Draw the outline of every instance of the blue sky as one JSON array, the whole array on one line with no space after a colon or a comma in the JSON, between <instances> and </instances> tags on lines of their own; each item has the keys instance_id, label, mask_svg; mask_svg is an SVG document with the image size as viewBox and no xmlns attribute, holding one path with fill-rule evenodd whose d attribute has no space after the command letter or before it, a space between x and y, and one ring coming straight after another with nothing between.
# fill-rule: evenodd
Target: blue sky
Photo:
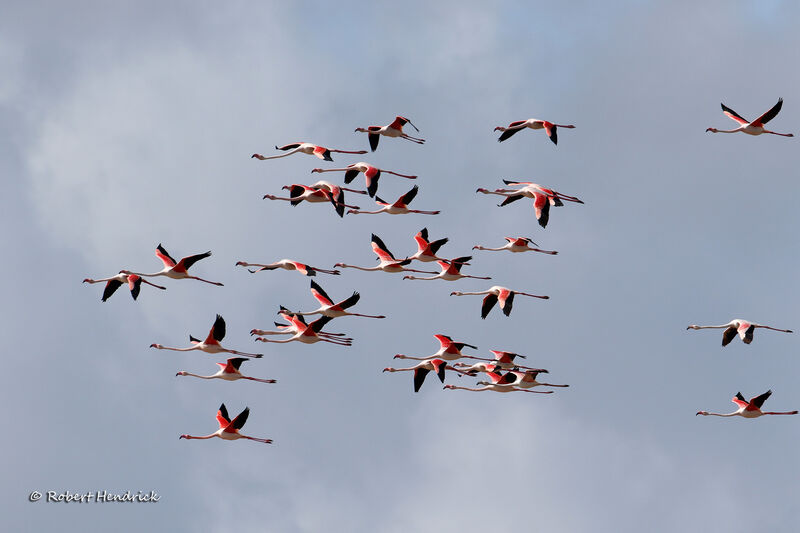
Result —
<instances>
[{"instance_id":1,"label":"blue sky","mask_svg":"<svg viewBox=\"0 0 800 533\"><path fill-rule=\"evenodd\" d=\"M412 3L401 6L234 4L6 5L0 32L0 167L5 177L3 318L7 381L0 394L13 421L3 449L2 520L8 530L81 530L98 525L136 532L154 523L174 530L313 531L469 531L484 527L576 531L793 531L800 518L796 507L798 421L789 416L749 420L694 417L699 409L728 413L737 390L749 397L771 389L770 410L800 409L794 335L757 331L754 343L719 347L720 331L685 331L690 323L720 324L738 317L798 331L796 264L797 139L705 134L706 127L730 128L719 102L752 119L784 97L774 130L800 133L799 81L790 51L798 49L795 4L625 2L609 8L586 3L564 7L547 3ZM329 269L336 262L371 266L370 233L378 233L397 256L415 252L412 236L423 227L451 241L440 251L451 258L470 254L474 244L498 246L506 235L529 236L558 256L477 252L468 273L493 276L493 281L413 282L396 275L351 271L315 278L334 299L360 291L359 312L389 315L386 320L337 318L328 329L354 337L354 346L257 345L266 356L242 367L253 376L278 379L277 384L207 382L174 376L178 370L209 374L220 357L149 350L151 342L182 346L188 334L204 336L217 313L226 317L229 347L253 351L249 329L269 327L279 306L312 309L307 278L283 270L252 275L233 264L293 258ZM300 139L342 149L367 149L367 140L354 127L387 123L397 114L410 117L428 143L422 146L386 138L374 154L335 157L335 167L360 160L419 177L417 207L443 210L439 216L335 216L329 207L262 201L288 183L313 183L312 168L327 165L303 154L263 163L248 156ZM381 374L396 352L422 356L435 352L437 332L480 347L524 353L529 364L550 369L549 381L572 385L549 396L444 391L432 379L415 395L408 374ZM194 270L226 287L167 280L168 291L143 290L137 303L121 292L102 304L101 287L80 284L85 277L106 277L123 268L149 272L160 268L153 251L160 242L176 257L213 250ZM538 227L527 200L499 209L493 198L473 193L477 187L499 187L502 178L525 178L585 200L553 211L547 229ZM26 501L31 491L157 491L163 498L156 504L58 504ZM272 447L252 442L178 441L180 433L210 434L221 401L233 413L251 407L246 433L276 440ZM493 283L552 297L547 301L518 299L508 319L495 311L483 322L478 298L449 298L449 292L483 290ZM498 144L493 127L533 117L573 124L554 147L541 132L526 131ZM404 179L383 176L379 195L394 199L411 186ZM449 374L447 383L472 384Z\"/></svg>"}]
</instances>

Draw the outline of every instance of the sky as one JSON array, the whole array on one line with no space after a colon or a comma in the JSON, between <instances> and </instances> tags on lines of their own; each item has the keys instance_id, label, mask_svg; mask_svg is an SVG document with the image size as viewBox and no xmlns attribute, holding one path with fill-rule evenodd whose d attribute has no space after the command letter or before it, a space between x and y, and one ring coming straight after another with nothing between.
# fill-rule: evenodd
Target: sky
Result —
<instances>
[{"instance_id":1,"label":"sky","mask_svg":"<svg viewBox=\"0 0 800 533\"><path fill-rule=\"evenodd\" d=\"M179 531L472 531L481 528L560 531L796 531L800 417L720 418L693 416L699 410L733 412L732 395L773 391L765 410L800 409L796 335L756 331L754 343L720 347L721 331L686 331L688 324L723 324L736 317L798 331L796 208L797 139L705 133L706 127L732 128L720 102L753 119L784 97L783 111L769 124L775 131L800 133L800 75L790 57L800 46L798 5L778 0L757 2L516 2L301 3L3 2L0 23L0 167L4 188L1 276L5 379L0 395L11 419L1 449L0 525L7 531L161 528ZM373 267L370 234L378 234L398 257L415 252L413 235L426 226L432 239L450 238L440 255L475 257L464 273L491 276L493 281L408 281L398 274L355 272L314 278L336 300L361 292L356 312L388 315L386 320L338 318L325 329L354 337L353 346L255 344L248 331L271 326L279 305L313 310L308 278L284 270L251 274L234 264L291 258L328 269L338 262ZM547 381L571 385L548 396L447 391L431 376L416 395L408 373L381 373L384 366L412 366L391 356L433 354L439 332L479 347L466 353L487 357L491 348L526 354L525 364L548 369ZM360 161L418 177L419 193L411 207L442 210L441 215L335 215L329 206L263 201L289 183L315 183L312 167L333 168ZM227 321L226 347L265 354L241 367L245 374L278 380L275 385L175 377L179 370L208 375L224 357L148 349L151 343L185 347L189 334L204 338L218 313ZM162 268L153 251L160 242L175 258L212 250L192 271L225 287L162 278L166 292L144 287L135 303L123 289L102 304L102 286L80 283L128 269L150 273ZM334 154L334 164L301 154L266 162L249 158L254 152L274 155L274 146L302 140L344 150L369 149L356 127L389 123L396 114L412 119L426 145L386 138L367 156ZM474 189L499 187L509 177L540 183L585 201L552 210L547 229L539 228L528 199L503 208ZM450 291L481 291L496 284L551 297L546 301L518 298L509 318L496 311L481 321L479 297L449 297ZM178 440L180 434L205 435L217 429L214 414L223 401L232 415L251 407L243 432L275 443ZM574 125L554 145L539 131L525 131L500 144L492 128L531 117ZM156 503L47 503L47 491L81 493L158 493ZM472 251L473 245L500 246L504 236L528 236L558 256ZM394 200L413 183L385 174L378 195ZM448 374L446 383L473 386L475 380ZM372 210L370 199L349 194L347 199ZM341 173L322 176L341 184Z\"/></svg>"}]
</instances>

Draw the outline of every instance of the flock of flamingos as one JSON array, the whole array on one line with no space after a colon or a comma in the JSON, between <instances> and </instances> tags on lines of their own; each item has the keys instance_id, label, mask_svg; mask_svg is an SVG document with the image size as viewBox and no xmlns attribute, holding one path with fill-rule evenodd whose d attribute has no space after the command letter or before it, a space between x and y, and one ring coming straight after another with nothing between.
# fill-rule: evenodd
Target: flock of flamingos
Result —
<instances>
[{"instance_id":1,"label":"flock of flamingos","mask_svg":"<svg viewBox=\"0 0 800 533\"><path fill-rule=\"evenodd\" d=\"M536 387L569 387L565 384L554 384L537 381L539 374L548 373L546 369L526 367L515 360L526 356L504 351L491 350L492 359L463 354L462 349L476 347L438 333L439 350L431 355L417 358L397 353L394 358L420 361L409 368L385 367L384 372L413 372L413 391L418 391L431 371L444 383L446 369L465 376L486 375L487 380L479 381L476 388L446 385L444 389L551 394L552 390L543 391L531 390ZM286 201L295 206L302 202L331 204L338 215L351 214L439 214L438 210L416 210L408 207L420 191L416 185L392 203L377 196L379 179L384 173L411 180L418 177L378 168L363 161L340 168L314 168L311 173L344 172L344 184L349 185L360 173L364 173L366 190L347 188L328 181L318 181L312 185L294 184L283 186L289 193L288 198L267 194L264 199ZM430 273L428 277L407 275L402 279L456 281L464 278L491 279L462 273L463 267L470 265L471 255L449 259L436 255L449 239L430 240L427 227L414 235L418 252L401 259L396 258L379 236L372 234L371 245L378 261L377 266L367 267L338 263L331 269L323 269L286 259L267 264L237 262L252 273L283 268L313 278L317 273L340 275L338 268L352 268L365 271ZM362 314L349 311L361 299L358 292L336 303L315 280L310 280L311 295L321 304L317 310L296 313L282 306L278 314L284 322L276 322L273 330L254 329L250 332L258 342L281 343L296 341L308 344L323 342L350 347L352 338L322 330L334 318L349 316L382 319L386 316ZM211 256L211 251L184 257L177 262L160 243L154 252L164 265L159 272L145 273L122 270L115 276L101 279L84 279L89 284L106 282L102 297L104 303L122 284L127 284L135 301L143 283L162 290L167 288L145 279L161 276L173 279L191 279L219 286L224 284L190 275L189 270L194 263ZM238 351L221 346L226 333L226 322L218 314L205 340L189 336L190 346L181 348L152 343L151 348L178 351L198 350L210 354L232 354L216 373L207 376L181 371L175 375L231 381L243 379L272 384L276 380L251 377L241 373L240 367L249 358L261 358L263 354ZM506 187L493 190L478 188L477 193L502 196L501 207L524 198L533 200L534 214L542 229L548 225L550 208L563 206L564 202L583 203L580 199L534 183L504 180ZM480 317L484 320L496 305L506 317L511 313L515 295L548 300L547 295L536 295L500 286L493 286L483 291L473 292L452 291L452 296L483 295ZM232 419L223 403L216 414L219 429L206 436L180 435L181 439L208 439L216 437L227 440L247 439L270 444L273 440L252 437L239 433L249 415L248 407ZM706 132L721 133L771 134L792 137L792 133L775 133L764 126L779 113L783 102L780 98L771 109L753 121L748 121L722 103L723 113L738 123L738 127L731 130L708 128ZM764 415L794 415L799 411L781 412L762 411L761 407L772 392L768 391L746 400L739 391L732 400L738 409L726 414L700 411L696 415L755 418ZM402 128L407 124L419 131L406 117L397 116L392 123L384 126L359 127L354 131L367 133L371 150L376 151L381 137L400 138L422 145L426 140L405 133ZM792 333L786 330L739 319L721 325L688 325L691 330L714 328L724 329L722 345L726 346L738 335L744 343L751 344L756 328ZM559 128L571 129L576 127L537 119L529 119L494 128L501 133L497 141L503 142L524 129L543 129L550 140L557 145ZM286 153L268 157L256 153L252 157L261 160L275 159L298 153L312 155L325 161L333 161L331 153L366 154L367 150L353 151L331 149L301 141L275 148ZM505 237L506 244L498 247L474 246L474 250L520 252L532 251L552 255L558 252L539 249L537 244L527 237ZM374 198L377 209L369 212L345 203L345 191ZM414 262L439 264L440 273L409 268ZM309 323L304 316L321 315ZM271 336L284 336L282 340L272 340ZM470 365L462 360L476 361Z\"/></svg>"}]
</instances>

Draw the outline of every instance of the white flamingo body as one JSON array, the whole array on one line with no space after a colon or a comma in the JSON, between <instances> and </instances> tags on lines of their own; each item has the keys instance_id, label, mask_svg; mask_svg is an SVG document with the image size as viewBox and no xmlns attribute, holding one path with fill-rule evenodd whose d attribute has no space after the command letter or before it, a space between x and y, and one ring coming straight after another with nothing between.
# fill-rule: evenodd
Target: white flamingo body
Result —
<instances>
[{"instance_id":1,"label":"white flamingo body","mask_svg":"<svg viewBox=\"0 0 800 533\"><path fill-rule=\"evenodd\" d=\"M704 325L706 326L693 325L687 326L687 330L690 329L696 330L703 329L726 329L723 333L722 346L726 346L738 335L745 344L750 344L753 339L754 329L759 328L788 333L792 333L792 330L775 328L770 326L763 325L741 319L735 319L726 324L718 325Z\"/></svg>"},{"instance_id":2,"label":"white flamingo body","mask_svg":"<svg viewBox=\"0 0 800 533\"><path fill-rule=\"evenodd\" d=\"M348 210L348 214L372 214L387 213L393 215L409 214L409 213L433 215L439 214L441 211L427 211L410 209L408 205L416 196L418 192L418 186L416 185L393 203L386 202L379 197L375 197L376 202L381 208L375 211L362 211L355 209Z\"/></svg>"},{"instance_id":3,"label":"white flamingo body","mask_svg":"<svg viewBox=\"0 0 800 533\"><path fill-rule=\"evenodd\" d=\"M386 317L383 315L369 315L349 312L347 309L355 305L360 299L360 294L356 291L348 298L337 303L332 300L322 288L319 284L312 280L311 283L311 290L312 296L322 305L319 309L309 312L299 312L294 314L301 316L306 316L318 314L332 318L348 316L354 316L381 319Z\"/></svg>"},{"instance_id":4,"label":"white flamingo body","mask_svg":"<svg viewBox=\"0 0 800 533\"><path fill-rule=\"evenodd\" d=\"M383 271L389 273L395 273L407 271L432 274L434 272L411 269L405 267L413 261L409 258L402 260L397 260L378 236L372 233L371 242L373 252L378 256L379 264L374 267L363 267L342 263L338 263L333 267L352 268L364 271Z\"/></svg>"},{"instance_id":5,"label":"white flamingo body","mask_svg":"<svg viewBox=\"0 0 800 533\"><path fill-rule=\"evenodd\" d=\"M470 255L449 260L441 260L437 261L441 268L440 274L430 277L418 277L410 275L402 279L421 280L432 280L441 279L447 281L455 281L465 278L469 278L487 280L492 278L461 274L460 270L465 265L470 264L467 262L473 258Z\"/></svg>"},{"instance_id":6,"label":"white flamingo body","mask_svg":"<svg viewBox=\"0 0 800 533\"><path fill-rule=\"evenodd\" d=\"M408 257L408 259L424 262L442 261L446 259L436 256L436 254L441 247L448 242L449 238L444 238L433 241L429 241L428 230L424 228L414 236L417 247L417 252L414 254Z\"/></svg>"},{"instance_id":7,"label":"white flamingo body","mask_svg":"<svg viewBox=\"0 0 800 533\"><path fill-rule=\"evenodd\" d=\"M393 358L400 359L406 359L423 361L427 361L435 359L442 359L448 361L454 361L462 358L479 359L475 357L462 354L461 351L466 346L477 350L477 347L467 343L454 341L451 337L441 334L435 334L434 336L440 344L440 348L435 354L424 357L414 357L401 354L396 354Z\"/></svg>"},{"instance_id":8,"label":"white flamingo body","mask_svg":"<svg viewBox=\"0 0 800 533\"><path fill-rule=\"evenodd\" d=\"M407 368L399 368L387 367L383 369L383 372L391 372L414 371L414 393L418 392L422 385L426 376L429 372L434 371L439 379L443 383L445 379L445 371L447 367L446 362L441 359L432 359L421 362L413 367Z\"/></svg>"},{"instance_id":9,"label":"white flamingo body","mask_svg":"<svg viewBox=\"0 0 800 533\"><path fill-rule=\"evenodd\" d=\"M755 136L763 134L771 134L788 137L793 137L792 133L779 133L767 130L764 126L778 114L782 106L783 100L781 97L776 104L769 110L753 121L746 120L733 110L722 104L721 105L724 114L739 124L739 127L731 130L721 130L714 128L707 128L706 132L721 133L734 133L741 132L746 134Z\"/></svg>"},{"instance_id":10,"label":"white flamingo body","mask_svg":"<svg viewBox=\"0 0 800 533\"><path fill-rule=\"evenodd\" d=\"M304 323L303 318L282 308L281 316L288 321L294 328L295 332L291 338L280 340L273 340L262 337L257 337L254 341L274 343L287 343L295 341L307 344L314 344L321 341L343 346L349 346L353 343L351 338L338 338L332 335L322 335L321 329L332 319L329 317L323 316L309 324Z\"/></svg>"}]
</instances>

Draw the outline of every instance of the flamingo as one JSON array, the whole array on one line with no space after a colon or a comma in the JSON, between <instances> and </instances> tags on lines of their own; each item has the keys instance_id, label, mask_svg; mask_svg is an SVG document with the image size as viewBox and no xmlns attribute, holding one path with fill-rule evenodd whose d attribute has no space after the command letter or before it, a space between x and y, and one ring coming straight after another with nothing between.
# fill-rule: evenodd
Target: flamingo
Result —
<instances>
[{"instance_id":1,"label":"flamingo","mask_svg":"<svg viewBox=\"0 0 800 533\"><path fill-rule=\"evenodd\" d=\"M180 348L168 347L153 343L150 347L162 350L185 351L199 350L211 354L215 354L224 352L242 356L257 358L261 358L264 354L248 353L223 348L220 344L226 333L226 325L224 320L221 315L217 314L214 324L210 330L206 339L202 341L190 335L189 338L193 346L185 348Z\"/></svg>"},{"instance_id":2,"label":"flamingo","mask_svg":"<svg viewBox=\"0 0 800 533\"><path fill-rule=\"evenodd\" d=\"M408 204L415 198L418 192L418 186L416 185L393 203L386 202L379 197L375 196L376 203L382 207L375 211L362 211L355 209L348 210L348 214L372 214L387 213L393 215L414 213L419 214L436 215L441 212L437 210L433 211L414 210L408 208Z\"/></svg>"},{"instance_id":3,"label":"flamingo","mask_svg":"<svg viewBox=\"0 0 800 533\"><path fill-rule=\"evenodd\" d=\"M569 387L569 385L563 384L554 384L539 382L536 379L541 370L528 370L526 371L512 370L503 375L503 382L511 385L523 388L531 388L539 386L560 387Z\"/></svg>"},{"instance_id":4,"label":"flamingo","mask_svg":"<svg viewBox=\"0 0 800 533\"><path fill-rule=\"evenodd\" d=\"M557 144L557 130L559 127L573 129L575 125L565 125L557 124L547 121L533 118L527 120L511 122L507 127L498 126L493 130L502 132L498 139L498 143L504 141L519 131L525 128L530 128L535 130L544 129L546 134L554 144Z\"/></svg>"},{"instance_id":5,"label":"flamingo","mask_svg":"<svg viewBox=\"0 0 800 533\"><path fill-rule=\"evenodd\" d=\"M449 238L444 238L430 242L427 228L422 228L414 237L417 247L417 252L407 258L413 260L417 260L421 262L428 262L444 260L444 259L436 256L436 254L441 247L449 241Z\"/></svg>"},{"instance_id":6,"label":"flamingo","mask_svg":"<svg viewBox=\"0 0 800 533\"><path fill-rule=\"evenodd\" d=\"M758 396L751 398L748 402L742 395L740 391L732 398L732 402L738 406L737 410L731 413L723 414L715 413L704 411L698 411L695 415L728 417L737 416L741 416L745 418L756 418L765 415L794 415L799 414L797 410L786 412L765 412L761 411L761 407L768 397L773 393L770 390Z\"/></svg>"},{"instance_id":7,"label":"flamingo","mask_svg":"<svg viewBox=\"0 0 800 533\"><path fill-rule=\"evenodd\" d=\"M192 279L219 286L223 286L223 283L211 281L194 276L189 275L187 271L196 262L212 255L210 251L200 254L184 257L177 262L172 258L163 246L159 243L155 253L164 265L164 269L158 272L152 273L141 273L124 270L119 272L129 275L134 275L142 277L166 276L172 279Z\"/></svg>"},{"instance_id":8,"label":"flamingo","mask_svg":"<svg viewBox=\"0 0 800 533\"><path fill-rule=\"evenodd\" d=\"M281 340L272 340L261 337L257 337L254 341L277 343L286 343L296 341L307 344L311 344L322 341L344 346L348 346L352 345L352 339L346 338L334 338L320 335L321 329L333 318L323 316L309 324L305 323L302 318L295 315L287 313L283 315L292 325L297 332L290 338Z\"/></svg>"},{"instance_id":9,"label":"flamingo","mask_svg":"<svg viewBox=\"0 0 800 533\"><path fill-rule=\"evenodd\" d=\"M394 359L406 359L423 361L427 361L439 358L449 361L457 360L461 358L480 359L475 357L462 354L461 351L466 346L477 350L477 347L467 343L454 341L451 337L441 334L435 334L434 336L440 344L439 350L433 355L425 357L413 357L402 354L395 354Z\"/></svg>"},{"instance_id":10,"label":"flamingo","mask_svg":"<svg viewBox=\"0 0 800 533\"><path fill-rule=\"evenodd\" d=\"M441 272L432 277L417 277L410 275L406 276L402 279L421 280L429 280L442 279L446 281L453 281L465 278L469 278L487 280L492 278L488 277L484 277L460 274L460 270L464 265L469 264L468 261L472 259L471 255L450 260L443 260L437 261L441 268Z\"/></svg>"},{"instance_id":11,"label":"flamingo","mask_svg":"<svg viewBox=\"0 0 800 533\"><path fill-rule=\"evenodd\" d=\"M184 371L177 372L175 376L190 376L203 379L221 379L227 381L235 381L241 379L251 380L266 383L276 383L275 379L261 379L242 375L239 369L242 363L248 359L238 357L236 358L229 358L226 363L215 363L221 368L218 372L209 376L203 376Z\"/></svg>"},{"instance_id":12,"label":"flamingo","mask_svg":"<svg viewBox=\"0 0 800 533\"><path fill-rule=\"evenodd\" d=\"M452 368L456 371L462 374L474 377L477 373L494 372L501 369L501 365L491 362L481 361L468 366L466 363L456 362Z\"/></svg>"},{"instance_id":13,"label":"flamingo","mask_svg":"<svg viewBox=\"0 0 800 533\"><path fill-rule=\"evenodd\" d=\"M374 197L378 188L378 181L382 173L385 173L409 179L416 179L417 175L407 175L388 170L378 168L365 162L356 162L344 168L326 169L318 168L312 169L311 173L317 173L339 171L345 171L344 182L347 184L351 183L360 172L364 173L366 182L367 192L370 197Z\"/></svg>"},{"instance_id":14,"label":"flamingo","mask_svg":"<svg viewBox=\"0 0 800 533\"><path fill-rule=\"evenodd\" d=\"M249 407L247 407L231 421L224 403L222 403L218 411L216 417L220 427L216 432L206 436L193 436L186 434L181 435L178 439L208 439L216 437L226 440L237 440L241 438L269 444L273 442L272 439L264 439L247 436L238 432L243 427L247 420L249 415Z\"/></svg>"},{"instance_id":15,"label":"flamingo","mask_svg":"<svg viewBox=\"0 0 800 533\"><path fill-rule=\"evenodd\" d=\"M409 258L402 260L395 259L382 240L377 235L372 234L371 239L371 243L373 251L378 257L380 261L379 265L372 267L363 267L339 263L335 264L334 268L338 267L345 268L353 268L365 271L382 271L390 273L395 273L403 271L408 271L420 273L434 274L434 272L411 269L405 267L413 261Z\"/></svg>"},{"instance_id":16,"label":"flamingo","mask_svg":"<svg viewBox=\"0 0 800 533\"><path fill-rule=\"evenodd\" d=\"M549 211L551 206L559 207L563 205L563 200L579 203L585 203L576 197L566 195L531 182L519 182L507 180L502 180L508 185L519 185L520 187L516 189L498 189L491 191L484 188L480 188L476 189L476 193L501 195L505 197L502 203L498 204L500 208L523 198L532 198L536 217L538 222L541 227L546 227L549 220Z\"/></svg>"},{"instance_id":17,"label":"flamingo","mask_svg":"<svg viewBox=\"0 0 800 533\"><path fill-rule=\"evenodd\" d=\"M517 253L529 251L533 251L551 255L557 255L558 251L550 251L532 247L529 245L540 246L528 237L504 237L508 244L498 248L491 248L478 245L474 246L473 249L488 251L500 251L507 250L513 253Z\"/></svg>"},{"instance_id":18,"label":"flamingo","mask_svg":"<svg viewBox=\"0 0 800 533\"><path fill-rule=\"evenodd\" d=\"M727 346L738 333L739 336L745 344L750 344L753 339L753 333L756 328L761 328L788 333L792 333L792 330L784 329L780 329L764 325L757 324L752 322L740 319L735 319L726 324L703 326L693 325L687 326L687 330L690 329L696 330L703 329L717 329L726 328L723 333L722 346Z\"/></svg>"},{"instance_id":19,"label":"flamingo","mask_svg":"<svg viewBox=\"0 0 800 533\"><path fill-rule=\"evenodd\" d=\"M753 121L749 122L733 110L721 103L721 107L724 114L739 124L739 127L732 130L721 130L714 128L707 128L706 132L721 133L731 133L742 132L751 135L758 135L765 133L789 137L793 137L793 133L779 133L767 130L764 126L778 114L781 109L783 103L783 99L779 98L778 102L769 110Z\"/></svg>"},{"instance_id":20,"label":"flamingo","mask_svg":"<svg viewBox=\"0 0 800 533\"><path fill-rule=\"evenodd\" d=\"M309 155L314 155L319 158L328 161L333 161L330 153L363 154L367 154L366 150L357 151L353 151L330 149L310 143L304 142L290 143L280 147L274 146L278 150L286 151L286 153L274 156L266 157L257 153L253 154L250 158L256 158L260 160L266 160L284 157L297 153L303 153Z\"/></svg>"},{"instance_id":21,"label":"flamingo","mask_svg":"<svg viewBox=\"0 0 800 533\"><path fill-rule=\"evenodd\" d=\"M111 277L96 280L89 278L84 279L82 283L88 283L93 284L103 282L107 282L101 299L104 303L121 285L127 283L130 289L132 298L136 300L139 294L142 282L166 291L166 287L154 284L137 275L131 274L126 274L123 270L116 275Z\"/></svg>"},{"instance_id":22,"label":"flamingo","mask_svg":"<svg viewBox=\"0 0 800 533\"><path fill-rule=\"evenodd\" d=\"M277 335L295 335L302 332L307 326L303 316L293 313L281 305L278 314L290 323L286 324L274 322L275 326L280 329L269 331L258 329L254 329L250 331L251 336L256 335L260 336ZM319 331L317 335L321 337L332 338L340 338L344 341L352 341L351 338L345 337L345 333L331 333ZM297 320L293 321L289 317L296 317Z\"/></svg>"},{"instance_id":23,"label":"flamingo","mask_svg":"<svg viewBox=\"0 0 800 533\"><path fill-rule=\"evenodd\" d=\"M515 294L543 299L549 299L549 296L543 296L520 292L521 291L513 291L505 287L499 286L493 286L486 290L478 292L463 292L455 291L450 294L451 296L476 295L486 295L483 300L481 312L481 318L484 320L495 304L499 302L500 308L505 315L509 316L512 309L514 297Z\"/></svg>"},{"instance_id":24,"label":"flamingo","mask_svg":"<svg viewBox=\"0 0 800 533\"><path fill-rule=\"evenodd\" d=\"M355 129L355 132L364 132L368 133L368 138L371 149L373 152L377 149L381 134L388 137L400 137L418 144L424 144L425 140L420 138L413 137L404 133L402 129L406 123L410 124L418 133L418 129L407 117L397 116L391 124L383 126L368 126L367 128L359 127Z\"/></svg>"},{"instance_id":25,"label":"flamingo","mask_svg":"<svg viewBox=\"0 0 800 533\"><path fill-rule=\"evenodd\" d=\"M311 290L312 296L322 305L319 309L309 312L299 312L294 314L300 316L306 316L318 314L332 318L347 316L355 316L380 319L387 318L383 315L370 315L355 313L351 313L346 310L356 304L360 298L360 294L356 291L348 298L337 303L335 303L322 288L313 279L311 282Z\"/></svg>"},{"instance_id":26,"label":"flamingo","mask_svg":"<svg viewBox=\"0 0 800 533\"><path fill-rule=\"evenodd\" d=\"M325 188L315 188L310 186L299 184L292 184L281 187L290 191L290 197L280 197L269 194L264 194L263 199L286 201L290 202L293 207L305 200L310 203L315 203L330 202L334 207L339 216L343 217L345 207L358 209L358 206L350 205L344 203L344 192L339 188L336 195Z\"/></svg>"},{"instance_id":27,"label":"flamingo","mask_svg":"<svg viewBox=\"0 0 800 533\"><path fill-rule=\"evenodd\" d=\"M487 376L491 379L491 382L483 381L476 382L479 385L484 385L480 388L473 388L451 385L447 385L443 388L453 390L458 389L479 392L488 391L492 391L504 393L511 392L522 392L544 394L550 394L554 391L535 391L529 390L503 383L504 379L504 376L496 372L486 372Z\"/></svg>"},{"instance_id":28,"label":"flamingo","mask_svg":"<svg viewBox=\"0 0 800 533\"><path fill-rule=\"evenodd\" d=\"M422 385L428 373L433 370L442 383L444 383L445 377L445 371L448 365L441 359L434 359L424 361L410 368L399 368L387 367L383 369L383 372L389 372L414 371L414 393L418 392Z\"/></svg>"},{"instance_id":29,"label":"flamingo","mask_svg":"<svg viewBox=\"0 0 800 533\"><path fill-rule=\"evenodd\" d=\"M543 373L550 373L545 369L527 367L514 362L517 357L525 360L527 356L511 352L505 351L489 350L494 356L494 362L497 363L500 368L504 369L521 368L527 370Z\"/></svg>"},{"instance_id":30,"label":"flamingo","mask_svg":"<svg viewBox=\"0 0 800 533\"><path fill-rule=\"evenodd\" d=\"M340 275L340 271L323 269L316 267L312 267L306 264L290 259L283 259L269 264L255 264L242 261L237 262L235 266L254 267L258 267L257 271L248 269L249 272L254 273L266 270L275 270L279 268L290 271L296 271L306 276L313 277L318 272L334 275Z\"/></svg>"}]
</instances>

